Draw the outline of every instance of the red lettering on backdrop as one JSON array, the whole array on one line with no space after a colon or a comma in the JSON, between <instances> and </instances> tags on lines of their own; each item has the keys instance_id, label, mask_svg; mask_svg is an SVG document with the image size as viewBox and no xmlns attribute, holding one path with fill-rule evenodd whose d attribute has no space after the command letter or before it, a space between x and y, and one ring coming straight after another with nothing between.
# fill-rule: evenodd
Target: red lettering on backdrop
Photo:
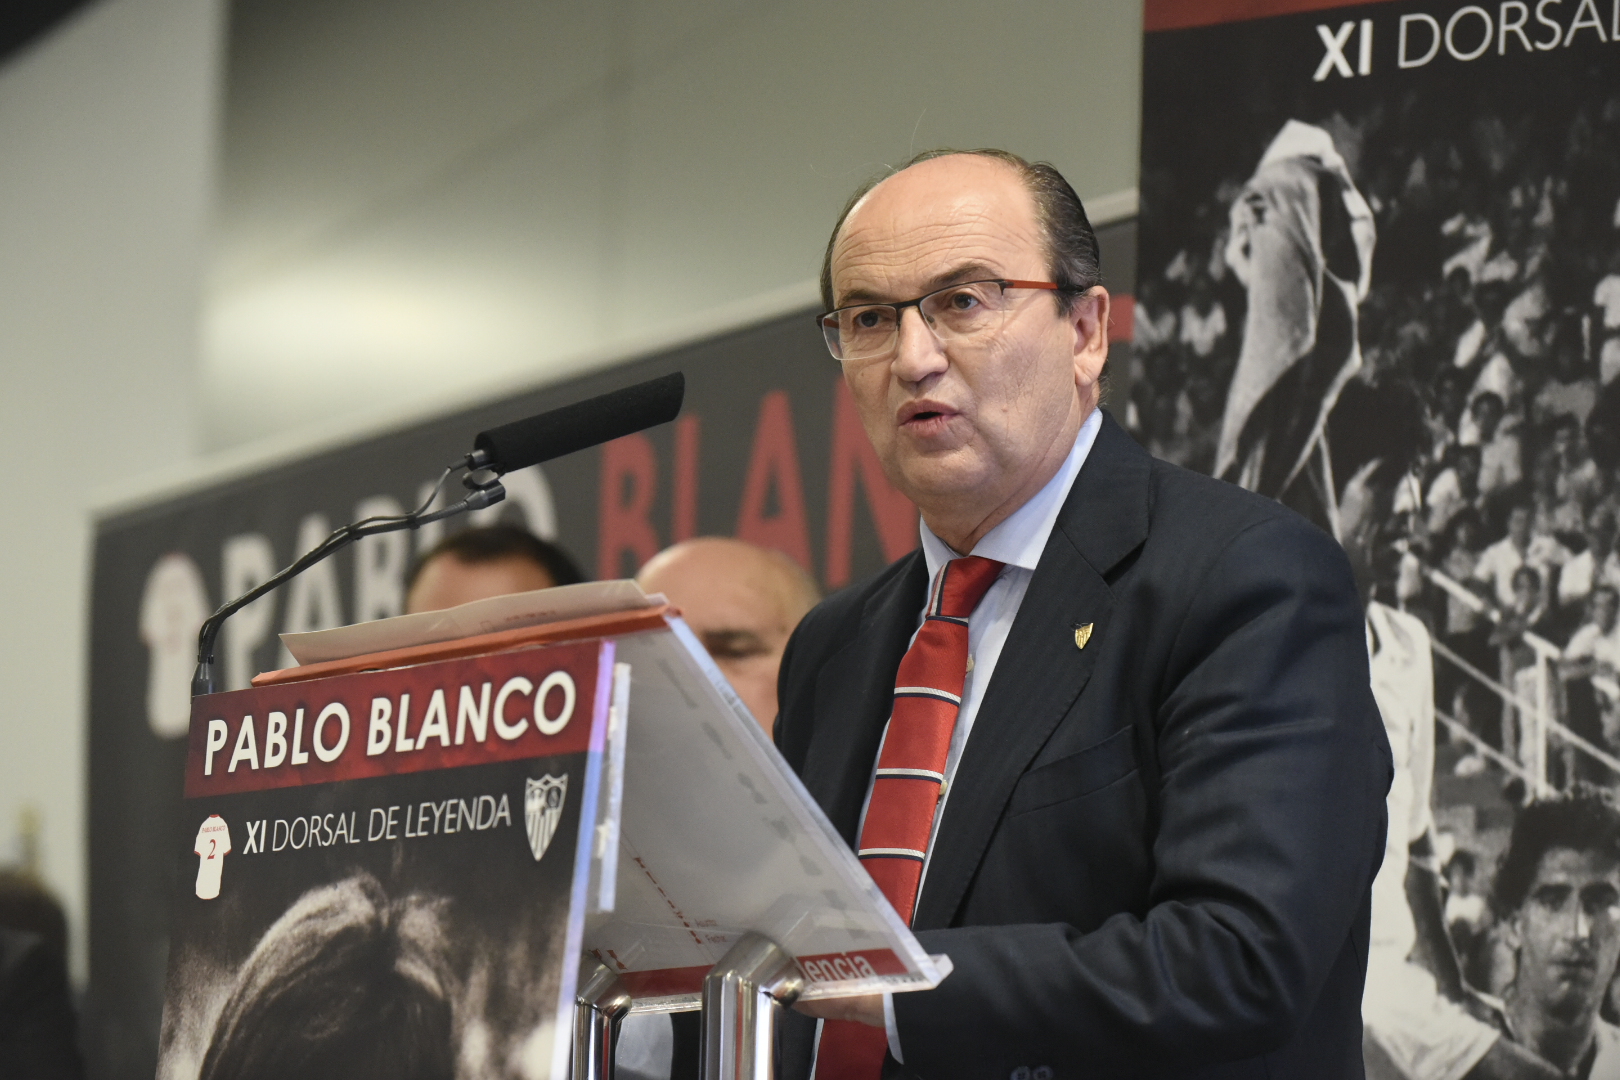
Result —
<instances>
[{"instance_id":1,"label":"red lettering on backdrop","mask_svg":"<svg viewBox=\"0 0 1620 1080\"><path fill-rule=\"evenodd\" d=\"M768 392L762 400L735 534L739 539L783 552L812 574L809 537L789 396L784 390ZM778 513L767 516L769 493L774 487Z\"/></svg>"},{"instance_id":2,"label":"red lettering on backdrop","mask_svg":"<svg viewBox=\"0 0 1620 1080\"><path fill-rule=\"evenodd\" d=\"M672 499L672 542L679 542L697 536L697 510L701 421L698 415L683 415L674 422L674 469Z\"/></svg>"},{"instance_id":3,"label":"red lettering on backdrop","mask_svg":"<svg viewBox=\"0 0 1620 1080\"><path fill-rule=\"evenodd\" d=\"M633 573L662 547L649 517L657 486L657 462L653 443L643 434L632 434L605 444L603 448L599 503L598 552L598 577L605 580L625 576L625 570L621 562L622 555L628 551L634 559Z\"/></svg>"},{"instance_id":4,"label":"red lettering on backdrop","mask_svg":"<svg viewBox=\"0 0 1620 1080\"><path fill-rule=\"evenodd\" d=\"M1108 336L1109 342L1132 342L1134 335L1134 318L1135 302L1133 294L1112 294L1110 298L1111 303Z\"/></svg>"},{"instance_id":5,"label":"red lettering on backdrop","mask_svg":"<svg viewBox=\"0 0 1620 1080\"><path fill-rule=\"evenodd\" d=\"M841 376L836 379L829 484L826 583L830 589L847 585L851 576L855 491L857 476L865 490L868 508L875 525L885 561L892 561L912 550L918 543L917 511L914 505L890 484L861 423L853 396Z\"/></svg>"}]
</instances>

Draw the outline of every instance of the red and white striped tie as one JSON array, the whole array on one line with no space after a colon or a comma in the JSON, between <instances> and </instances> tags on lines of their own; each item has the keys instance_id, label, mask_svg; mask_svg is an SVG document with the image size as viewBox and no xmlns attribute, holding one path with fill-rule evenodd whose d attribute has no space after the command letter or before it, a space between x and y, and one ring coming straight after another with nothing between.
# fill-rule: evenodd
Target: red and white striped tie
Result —
<instances>
[{"instance_id":1,"label":"red and white striped tie","mask_svg":"<svg viewBox=\"0 0 1620 1080\"><path fill-rule=\"evenodd\" d=\"M925 619L898 668L892 711L879 759L858 851L862 862L901 917L911 923L934 819L943 791L948 756L964 690L969 644L968 619L1005 564L971 555L945 564L933 587ZM883 1028L847 1021L825 1021L817 1051L816 1080L875 1080L880 1074L888 1039Z\"/></svg>"}]
</instances>

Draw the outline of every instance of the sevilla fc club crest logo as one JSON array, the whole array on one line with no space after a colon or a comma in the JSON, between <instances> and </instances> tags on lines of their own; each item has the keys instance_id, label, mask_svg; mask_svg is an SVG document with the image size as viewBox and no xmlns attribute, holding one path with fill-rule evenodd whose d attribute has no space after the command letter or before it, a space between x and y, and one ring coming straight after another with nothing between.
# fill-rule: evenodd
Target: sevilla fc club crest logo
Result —
<instances>
[{"instance_id":1,"label":"sevilla fc club crest logo","mask_svg":"<svg viewBox=\"0 0 1620 1080\"><path fill-rule=\"evenodd\" d=\"M548 775L538 780L526 779L524 803L528 839L534 859L539 862L551 842L560 822L566 798L568 775L558 776Z\"/></svg>"}]
</instances>

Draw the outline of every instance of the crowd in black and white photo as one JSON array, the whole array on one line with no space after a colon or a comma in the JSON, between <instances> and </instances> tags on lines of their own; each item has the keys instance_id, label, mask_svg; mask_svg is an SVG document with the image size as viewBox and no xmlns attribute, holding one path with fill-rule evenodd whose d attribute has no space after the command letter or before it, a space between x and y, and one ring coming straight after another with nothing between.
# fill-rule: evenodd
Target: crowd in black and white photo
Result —
<instances>
[{"instance_id":1,"label":"crowd in black and white photo","mask_svg":"<svg viewBox=\"0 0 1620 1080\"><path fill-rule=\"evenodd\" d=\"M1403 544L1410 553L1395 588L1400 607L1422 618L1443 644L1507 688L1533 659L1525 630L1563 651L1571 726L1598 745L1620 754L1620 713L1612 709L1612 674L1620 665L1614 589L1620 586L1620 380L1620 94L1587 105L1551 134L1538 116L1482 120L1452 132L1402 139L1394 129L1358 132L1348 125L1333 134L1343 152L1361 146L1352 171L1374 212L1379 236L1370 291L1360 306L1362 365L1353 382L1380 389L1411 436L1411 478L1396 504ZM1122 407L1127 424L1162 458L1210 472L1244 321L1245 290L1227 265L1225 208L1244 178L1236 175L1201 217L1208 243L1181 249L1167 266L1143 274L1136 305L1134 393ZM1517 757L1511 713L1505 733L1499 697L1442 663L1437 704L1496 749ZM1423 569L1438 571L1477 597L1477 605L1438 584ZM1620 780L1609 772L1581 768L1588 779Z\"/></svg>"},{"instance_id":2,"label":"crowd in black and white photo","mask_svg":"<svg viewBox=\"0 0 1620 1080\"><path fill-rule=\"evenodd\" d=\"M1415 122L1421 101L1383 102L1356 118L1319 118L1377 226L1370 282L1357 312L1360 361L1348 383L1334 386L1325 437L1339 486L1373 452L1403 462L1385 537L1392 551L1377 598L1426 625L1434 646L1434 867L1444 873L1444 919L1468 986L1501 995L1516 976L1498 878L1511 831L1527 804L1620 790L1620 651L1620 174L1620 91L1577 99L1566 112L1505 108L1468 113L1449 127ZM1252 156L1215 186L1207 203L1178 212L1179 250L1145 253L1136 298L1132 369L1116 413L1155 456L1213 473L1243 341L1249 292L1231 264L1231 207L1252 189ZM1550 736L1533 721L1537 711L1555 725ZM1613 990L1604 1016L1620 1019ZM1144 199L1156 181L1144 170Z\"/></svg>"}]
</instances>

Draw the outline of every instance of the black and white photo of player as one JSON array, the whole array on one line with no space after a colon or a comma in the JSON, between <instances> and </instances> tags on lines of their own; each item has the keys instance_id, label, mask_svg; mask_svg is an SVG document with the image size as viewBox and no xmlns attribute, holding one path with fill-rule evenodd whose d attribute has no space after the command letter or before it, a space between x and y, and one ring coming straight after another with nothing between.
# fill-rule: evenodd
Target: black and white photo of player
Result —
<instances>
[{"instance_id":1,"label":"black and white photo of player","mask_svg":"<svg viewBox=\"0 0 1620 1080\"><path fill-rule=\"evenodd\" d=\"M1469 6L1465 4L1377 3L1235 21L1185 20L1155 32L1152 8L1144 54L1143 142L1135 323L1128 398L1112 407L1154 454L1282 500L1340 538L1364 580L1372 674L1397 764L1384 871L1376 885L1365 1009L1367 1076L1427 1080L1620 1076L1609 1035L1617 1021L1608 904L1553 897L1603 891L1610 841L1597 835L1573 854L1510 855L1510 841L1565 801L1598 799L1566 817L1598 828L1620 783L1620 167L1620 52L1605 4ZM1576 974L1602 983L1587 994L1552 985ZM1581 1014L1544 1023L1532 1002ZM1583 874L1503 890L1503 873L1534 881ZM1341 66L1323 48L1334 39L1347 51Z\"/></svg>"},{"instance_id":2,"label":"black and white photo of player","mask_svg":"<svg viewBox=\"0 0 1620 1080\"><path fill-rule=\"evenodd\" d=\"M552 1076L559 1041L570 1037L556 1025L570 925L580 804L582 754L218 796L188 801L195 814L217 814L237 835L223 867L224 887L205 899L185 876L175 900L168 989L158 1073L159 1080L452 1080L475 1077L539 1080ZM556 793L557 813L540 858L533 851L523 801L535 786Z\"/></svg>"}]
</instances>

